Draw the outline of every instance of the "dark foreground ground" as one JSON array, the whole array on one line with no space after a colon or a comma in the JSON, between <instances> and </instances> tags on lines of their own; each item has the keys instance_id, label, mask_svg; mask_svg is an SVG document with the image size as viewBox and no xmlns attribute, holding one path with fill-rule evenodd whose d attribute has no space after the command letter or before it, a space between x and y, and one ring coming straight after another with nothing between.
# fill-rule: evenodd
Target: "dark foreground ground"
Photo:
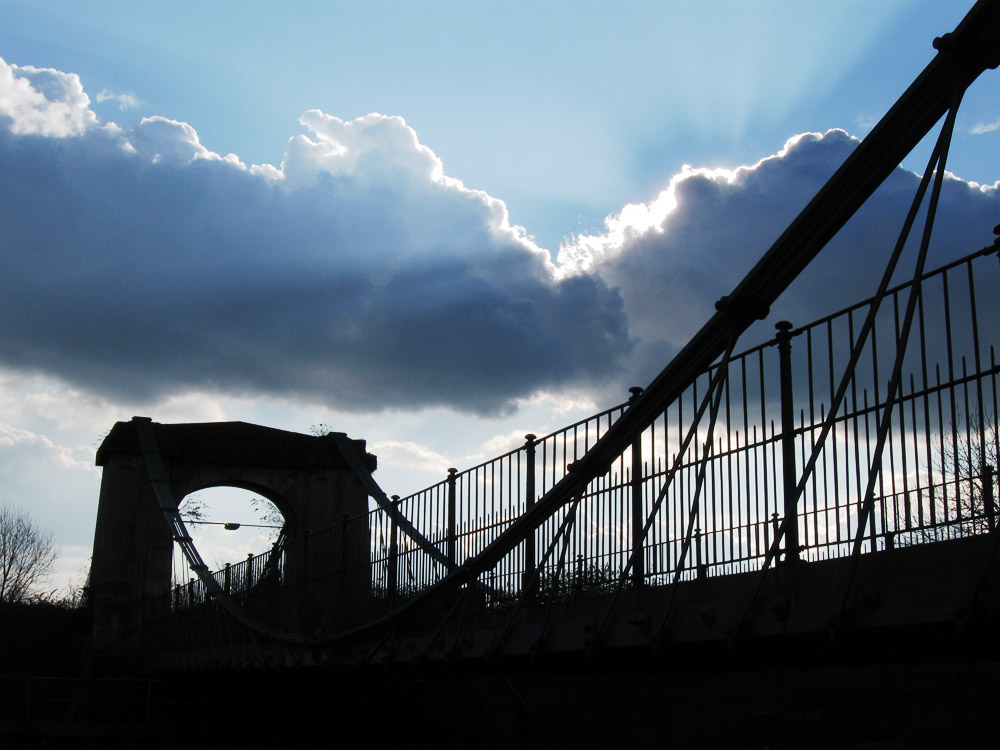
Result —
<instances>
[{"instance_id":1,"label":"dark foreground ground","mask_svg":"<svg viewBox=\"0 0 1000 750\"><path fill-rule=\"evenodd\" d=\"M750 748L848 748L878 750L916 747L963 748L999 746L1000 716L997 706L1000 667L992 624L962 636L936 631L866 635L864 642L709 644L694 649L618 654L603 658L420 666L226 672L167 676L121 675L97 674L88 658L85 610L41 609L0 609L0 748L362 748L417 745L446 748L593 747Z\"/></svg>"}]
</instances>

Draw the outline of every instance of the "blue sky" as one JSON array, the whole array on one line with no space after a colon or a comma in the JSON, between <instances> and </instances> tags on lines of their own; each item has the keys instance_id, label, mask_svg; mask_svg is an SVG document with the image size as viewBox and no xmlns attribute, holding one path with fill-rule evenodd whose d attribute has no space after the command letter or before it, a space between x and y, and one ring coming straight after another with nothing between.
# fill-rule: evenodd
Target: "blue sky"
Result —
<instances>
[{"instance_id":1,"label":"blue sky","mask_svg":"<svg viewBox=\"0 0 1000 750\"><path fill-rule=\"evenodd\" d=\"M303 431L320 422L369 440L382 460L381 479L390 493L411 491L437 479L449 465L464 466L621 399L659 369L851 149L933 56L932 38L954 28L969 7L967 2L447 2L20 2L0 1L0 55L11 75L0 79L0 186L5 206L0 237L9 309L0 355L0 496L31 511L63 547L62 576L86 563L99 481L93 462L94 443L116 420L147 413L159 422L240 419ZM965 250L987 243L998 217L995 184L1000 177L1000 82L987 73L965 98L949 164L957 213L950 221ZM832 260L824 275L843 282L793 290L785 309L800 322L867 290ZM896 209L897 198L886 192L881 211L860 217L840 238L839 252L867 257L890 233L878 218ZM918 153L902 166L919 172L924 157ZM905 188L913 176L902 170L894 179Z\"/></svg>"}]
</instances>

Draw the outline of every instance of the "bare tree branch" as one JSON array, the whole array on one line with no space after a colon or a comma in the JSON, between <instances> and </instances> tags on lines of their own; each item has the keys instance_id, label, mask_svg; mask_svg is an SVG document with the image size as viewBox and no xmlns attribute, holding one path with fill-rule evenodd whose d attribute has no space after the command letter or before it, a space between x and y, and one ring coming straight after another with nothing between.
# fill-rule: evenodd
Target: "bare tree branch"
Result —
<instances>
[{"instance_id":1,"label":"bare tree branch","mask_svg":"<svg viewBox=\"0 0 1000 750\"><path fill-rule=\"evenodd\" d=\"M39 530L25 511L6 506L0 508L0 602L19 602L30 598L36 586L46 579L52 569L56 555L52 534Z\"/></svg>"}]
</instances>

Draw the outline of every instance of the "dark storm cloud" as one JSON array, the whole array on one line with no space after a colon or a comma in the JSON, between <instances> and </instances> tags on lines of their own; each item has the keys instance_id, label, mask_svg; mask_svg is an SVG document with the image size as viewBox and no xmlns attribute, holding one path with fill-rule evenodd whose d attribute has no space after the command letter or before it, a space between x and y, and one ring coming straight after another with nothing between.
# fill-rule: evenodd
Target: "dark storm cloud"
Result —
<instances>
[{"instance_id":1,"label":"dark storm cloud","mask_svg":"<svg viewBox=\"0 0 1000 750\"><path fill-rule=\"evenodd\" d=\"M731 290L857 144L843 131L798 136L760 163L730 171L685 168L651 204L629 206L607 220L607 233L573 238L561 251L558 268L509 221L503 203L444 175L441 163L400 118L371 114L348 123L314 110L301 117L310 134L292 137L281 167L249 167L206 150L191 126L155 116L127 132L98 122L76 77L51 70L19 69L0 63L0 250L4 315L0 317L0 363L55 375L105 395L160 396L195 389L301 398L342 408L449 406L483 412L501 411L540 389L608 384L620 398L623 374L630 385L648 380L713 312L714 301ZM758 339L772 336L774 319L787 318L799 326L872 293L919 179L899 168L775 306ZM999 190L949 178L942 200L929 267L991 242L991 227L1000 220Z\"/></svg>"},{"instance_id":2,"label":"dark storm cloud","mask_svg":"<svg viewBox=\"0 0 1000 750\"><path fill-rule=\"evenodd\" d=\"M546 255L508 225L503 204L442 176L438 160L400 119L372 115L347 123L312 111L303 118L315 138L293 138L282 171L247 167L204 150L191 126L159 118L146 119L130 134L90 124L55 138L41 126L16 127L19 116L8 112L0 137L0 253L6 266L0 282L6 312L0 321L0 360L8 365L51 373L92 390L112 395L153 396L193 388L302 397L342 408L445 405L485 412L501 410L537 389L603 378L613 373L630 346L620 297L597 277L556 278ZM34 93L33 121L46 123L46 113Z\"/></svg>"}]
</instances>

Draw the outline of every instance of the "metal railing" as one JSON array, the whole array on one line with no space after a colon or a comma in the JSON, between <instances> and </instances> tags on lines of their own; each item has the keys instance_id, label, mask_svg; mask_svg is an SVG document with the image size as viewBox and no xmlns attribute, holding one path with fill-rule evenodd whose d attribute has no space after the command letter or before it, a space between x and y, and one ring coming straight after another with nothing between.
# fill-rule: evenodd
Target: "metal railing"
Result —
<instances>
[{"instance_id":1,"label":"metal railing","mask_svg":"<svg viewBox=\"0 0 1000 750\"><path fill-rule=\"evenodd\" d=\"M891 400L885 395L910 282L888 290L850 379L847 395L821 447L817 442L870 301L865 301L799 328L780 323L777 337L711 367L619 456L608 473L588 483L577 504L562 508L479 577L474 586L482 605L503 605L521 595L573 595L607 591L624 571L633 587L760 569L780 527L784 526L783 558L808 561L848 555L857 542L865 552L984 533L996 527L996 461L999 453L996 343L1000 325L992 300L1000 287L996 247L985 249L922 276L917 317L903 363L903 386ZM307 630L360 625L433 585L478 554L560 480L628 408L626 402L543 437L528 435L523 446L461 472L452 468L440 483L393 501L395 507L441 554L436 560L401 531L381 508L219 571L215 580L249 609ZM189 609L206 601L203 585L193 582L174 589L158 611ZM723 365L716 423L710 441L706 423L694 424L699 405ZM858 518L871 470L877 473L874 512L860 535ZM880 460L872 466L878 419L888 409L893 424ZM802 481L801 472L815 450L815 469ZM798 503L786 508L786 500L801 480ZM311 601L327 614L308 615Z\"/></svg>"}]
</instances>

